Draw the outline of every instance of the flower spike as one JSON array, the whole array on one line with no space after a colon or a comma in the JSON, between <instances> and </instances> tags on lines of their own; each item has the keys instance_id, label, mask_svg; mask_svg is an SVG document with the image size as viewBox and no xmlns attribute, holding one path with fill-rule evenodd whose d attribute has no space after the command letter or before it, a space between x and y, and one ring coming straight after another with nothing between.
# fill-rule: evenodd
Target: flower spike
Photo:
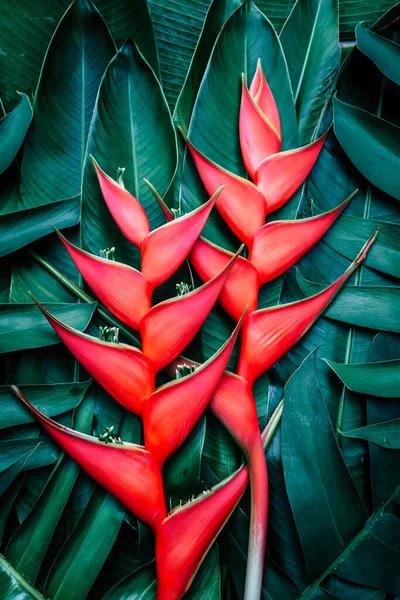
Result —
<instances>
[{"instance_id":1,"label":"flower spike","mask_svg":"<svg viewBox=\"0 0 400 600\"><path fill-rule=\"evenodd\" d=\"M257 309L258 292L260 285L258 274L254 266L247 260L239 256L232 268L223 287L219 297L219 303L232 318L237 321L247 305L249 313ZM233 256L232 253L221 248L202 238L200 238L194 247L190 255L190 262L203 282L207 282L214 277L226 266Z\"/></svg>"},{"instance_id":2,"label":"flower spike","mask_svg":"<svg viewBox=\"0 0 400 600\"><path fill-rule=\"evenodd\" d=\"M143 352L152 362L156 371L164 367L178 356L198 331L217 300L222 288L237 257L242 250L242 246L236 254L219 274L207 283L193 291L177 298L167 300L156 305L148 312L142 321L140 327L142 342Z\"/></svg>"},{"instance_id":3,"label":"flower spike","mask_svg":"<svg viewBox=\"0 0 400 600\"><path fill-rule=\"evenodd\" d=\"M258 271L261 284L265 284L285 272L312 248L326 232L347 205L356 192L356 190L338 207L314 217L289 221L284 220L271 222L265 225L255 234L248 259Z\"/></svg>"},{"instance_id":4,"label":"flower spike","mask_svg":"<svg viewBox=\"0 0 400 600\"><path fill-rule=\"evenodd\" d=\"M125 344L117 344L105 342L76 330L64 324L53 316L32 296L36 304L64 343L74 356L108 393L123 406L136 414L140 415L143 402L154 389L154 379L155 375L151 361L139 350Z\"/></svg>"},{"instance_id":5,"label":"flower spike","mask_svg":"<svg viewBox=\"0 0 400 600\"><path fill-rule=\"evenodd\" d=\"M222 168L199 152L184 136L200 177L207 192L211 195L223 184L224 188L217 200L216 207L225 221L239 239L249 246L256 231L264 224L267 211L264 196L253 183Z\"/></svg>"},{"instance_id":6,"label":"flower spike","mask_svg":"<svg viewBox=\"0 0 400 600\"><path fill-rule=\"evenodd\" d=\"M197 240L216 201L222 189L220 187L208 201L197 209L156 229L145 236L142 246L142 274L153 288L166 281L186 259Z\"/></svg>"},{"instance_id":7,"label":"flower spike","mask_svg":"<svg viewBox=\"0 0 400 600\"><path fill-rule=\"evenodd\" d=\"M267 158L258 166L255 176L255 183L264 196L267 203L268 213L275 211L286 203L292 196L306 179L314 165L322 148L328 134L326 133L315 141L303 147L293 150L278 153Z\"/></svg>"},{"instance_id":8,"label":"flower spike","mask_svg":"<svg viewBox=\"0 0 400 600\"><path fill-rule=\"evenodd\" d=\"M101 302L121 321L132 328L137 329L143 317L151 309L151 292L150 285L139 271L127 265L95 256L73 245L59 232L55 230L59 238L69 253L76 266L89 286Z\"/></svg>"},{"instance_id":9,"label":"flower spike","mask_svg":"<svg viewBox=\"0 0 400 600\"><path fill-rule=\"evenodd\" d=\"M237 372L252 385L257 378L275 364L307 331L328 305L343 285L363 260L377 236L377 231L367 242L343 275L324 290L313 296L291 303L255 311L247 318L242 331L242 343Z\"/></svg>"},{"instance_id":10,"label":"flower spike","mask_svg":"<svg viewBox=\"0 0 400 600\"><path fill-rule=\"evenodd\" d=\"M145 440L145 446L161 464L179 447L189 434L209 403L218 385L227 365L243 319L243 315L230 337L220 349L207 361L192 373L182 378L164 385L153 392L145 403L143 411L143 420Z\"/></svg>"},{"instance_id":11,"label":"flower spike","mask_svg":"<svg viewBox=\"0 0 400 600\"><path fill-rule=\"evenodd\" d=\"M247 88L243 77L242 82L242 95L239 120L239 132L241 149L244 162L246 169L250 176L254 179L257 168L264 159L280 151L281 139L275 128L253 99Z\"/></svg>"},{"instance_id":12,"label":"flower spike","mask_svg":"<svg viewBox=\"0 0 400 600\"><path fill-rule=\"evenodd\" d=\"M269 86L262 68L260 58L257 64L257 68L249 90L250 94L260 109L272 124L281 139L281 127L279 111L275 101L275 99Z\"/></svg>"},{"instance_id":13,"label":"flower spike","mask_svg":"<svg viewBox=\"0 0 400 600\"><path fill-rule=\"evenodd\" d=\"M141 446L128 443L118 444L114 443L106 444L89 435L83 434L58 424L41 413L32 405L16 387L11 387L16 394L32 412L39 422L68 455L72 457L91 477L110 492L129 510L152 527L156 534L166 516L161 470L153 456Z\"/></svg>"},{"instance_id":14,"label":"flower spike","mask_svg":"<svg viewBox=\"0 0 400 600\"><path fill-rule=\"evenodd\" d=\"M119 228L123 234L131 243L140 248L144 237L149 233L150 229L149 223L145 212L140 202L121 185L115 181L104 172L92 156L92 160L94 165L104 199L113 218Z\"/></svg>"}]
</instances>

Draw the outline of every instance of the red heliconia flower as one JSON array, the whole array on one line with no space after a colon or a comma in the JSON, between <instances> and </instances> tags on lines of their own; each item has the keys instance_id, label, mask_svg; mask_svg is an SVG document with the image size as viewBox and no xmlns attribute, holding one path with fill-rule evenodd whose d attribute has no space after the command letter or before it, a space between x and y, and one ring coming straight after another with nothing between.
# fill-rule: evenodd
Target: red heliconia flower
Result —
<instances>
[{"instance_id":1,"label":"red heliconia flower","mask_svg":"<svg viewBox=\"0 0 400 600\"><path fill-rule=\"evenodd\" d=\"M257 66L255 74L251 83L249 91L251 96L259 108L274 127L280 138L281 136L281 127L279 111L271 90L268 84L261 64L260 58L257 63Z\"/></svg>"},{"instance_id":2,"label":"red heliconia flower","mask_svg":"<svg viewBox=\"0 0 400 600\"><path fill-rule=\"evenodd\" d=\"M351 275L364 259L369 249L377 237L377 231L366 243L356 258L342 276L321 292L308 298L295 302L255 311L246 318L242 334L242 341L237 372L252 385L257 378L275 364L305 333L324 310Z\"/></svg>"},{"instance_id":3,"label":"red heliconia flower","mask_svg":"<svg viewBox=\"0 0 400 600\"><path fill-rule=\"evenodd\" d=\"M142 403L154 390L155 371L151 360L139 350L126 344L116 344L103 341L76 330L64 324L48 312L37 300L33 298L39 308L66 346L75 357L109 394L123 406L136 414L140 415L142 410Z\"/></svg>"},{"instance_id":4,"label":"red heliconia flower","mask_svg":"<svg viewBox=\"0 0 400 600\"><path fill-rule=\"evenodd\" d=\"M193 372L185 377L162 386L150 395L144 405L143 414L143 420L145 440L145 446L161 464L176 450L189 434L207 407L220 381L228 362L241 325L241 319L232 334L225 344L212 357Z\"/></svg>"},{"instance_id":5,"label":"red heliconia flower","mask_svg":"<svg viewBox=\"0 0 400 600\"><path fill-rule=\"evenodd\" d=\"M188 344L197 332L215 304L232 267L241 249L238 252L217 276L202 286L182 296L164 301L154 306L145 316L140 324L140 332L142 339L142 350L151 360L156 370L159 370L174 360Z\"/></svg>"},{"instance_id":6,"label":"red heliconia flower","mask_svg":"<svg viewBox=\"0 0 400 600\"><path fill-rule=\"evenodd\" d=\"M142 274L150 286L151 290L167 280L186 259L199 236L214 205L220 192L217 186L208 202L191 212L150 232L150 228L145 211L137 199L120 184L104 173L93 158L94 164L104 199L116 223L126 238L139 248L142 254Z\"/></svg>"},{"instance_id":7,"label":"red heliconia flower","mask_svg":"<svg viewBox=\"0 0 400 600\"><path fill-rule=\"evenodd\" d=\"M160 466L152 454L140 446L126 442L122 444L112 443L106 444L91 436L80 433L53 421L38 411L15 386L11 386L13 390L32 412L42 426L59 445L70 456L96 481L111 493L129 510L138 517L151 526L155 534L159 529L166 516L166 511L161 471Z\"/></svg>"}]
</instances>

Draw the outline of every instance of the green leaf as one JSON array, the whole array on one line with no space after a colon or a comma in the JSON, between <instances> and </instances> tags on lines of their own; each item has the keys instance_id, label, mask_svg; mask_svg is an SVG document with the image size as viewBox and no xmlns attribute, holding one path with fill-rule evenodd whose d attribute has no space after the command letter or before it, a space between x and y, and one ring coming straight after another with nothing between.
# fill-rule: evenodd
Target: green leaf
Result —
<instances>
[{"instance_id":1,"label":"green leaf","mask_svg":"<svg viewBox=\"0 0 400 600\"><path fill-rule=\"evenodd\" d=\"M25 458L27 454L31 453L21 469L24 471L34 469L54 463L57 459L59 455L59 448L46 437L31 437L33 438L10 439L0 442L0 472L4 471L22 458Z\"/></svg>"},{"instance_id":2,"label":"green leaf","mask_svg":"<svg viewBox=\"0 0 400 600\"><path fill-rule=\"evenodd\" d=\"M12 112L0 119L0 174L6 170L12 162L18 151L24 139L30 123L32 119L32 108L29 99L25 94L21 94L19 102Z\"/></svg>"},{"instance_id":3,"label":"green leaf","mask_svg":"<svg viewBox=\"0 0 400 600\"><path fill-rule=\"evenodd\" d=\"M351 286L347 285L328 307L324 313L326 317L352 325L385 331L391 331L400 333L400 287ZM297 273L297 282L306 296L311 296L323 290L325 286L309 281Z\"/></svg>"},{"instance_id":4,"label":"green leaf","mask_svg":"<svg viewBox=\"0 0 400 600\"><path fill-rule=\"evenodd\" d=\"M44 600L44 597L35 589L5 560L3 556L0 555L0 598L7 600L18 598L18 600Z\"/></svg>"},{"instance_id":5,"label":"green leaf","mask_svg":"<svg viewBox=\"0 0 400 600\"><path fill-rule=\"evenodd\" d=\"M0 54L0 95L8 108L15 103L15 91L35 90L43 60L49 43L59 21L70 4L70 0L43 0L39 3L34 0L4 0L2 7L2 27L0 33L0 46L3 50ZM152 66L154 70L158 71L158 58L150 15L146 0L137 0L133 3L129 0L96 0L95 4L105 20L118 46L124 42L129 35L139 44L141 51ZM33 24L35 35L31 35Z\"/></svg>"},{"instance_id":6,"label":"green leaf","mask_svg":"<svg viewBox=\"0 0 400 600\"><path fill-rule=\"evenodd\" d=\"M49 417L53 417L76 408L81 401L88 388L90 381L84 382L77 382L48 385L18 385L22 392L29 398L30 402L44 414ZM35 419L30 411L20 402L16 401L16 396L11 390L10 386L0 386L0 428L8 427L33 422Z\"/></svg>"},{"instance_id":7,"label":"green leaf","mask_svg":"<svg viewBox=\"0 0 400 600\"><path fill-rule=\"evenodd\" d=\"M381 362L358 364L342 364L327 360L328 364L348 388L358 393L382 397L395 398L400 396L400 360L395 359Z\"/></svg>"},{"instance_id":8,"label":"green leaf","mask_svg":"<svg viewBox=\"0 0 400 600\"><path fill-rule=\"evenodd\" d=\"M344 432L341 432L344 437L363 439L388 449L400 449L400 418L393 420L375 424Z\"/></svg>"},{"instance_id":9,"label":"green leaf","mask_svg":"<svg viewBox=\"0 0 400 600\"><path fill-rule=\"evenodd\" d=\"M107 27L100 15L89 0L75 0L61 21L50 43L43 66L34 103L34 117L25 142L21 165L21 203L24 208L30 208L73 196L80 193L87 138L98 88L105 69L115 52L115 48Z\"/></svg>"},{"instance_id":10,"label":"green leaf","mask_svg":"<svg viewBox=\"0 0 400 600\"><path fill-rule=\"evenodd\" d=\"M356 28L356 34L357 46L359 50L375 63L378 68L383 72L385 76L389 78L400 86L400 45L376 33L367 29L361 22Z\"/></svg>"},{"instance_id":11,"label":"green leaf","mask_svg":"<svg viewBox=\"0 0 400 600\"><path fill-rule=\"evenodd\" d=\"M366 516L363 505L341 455L324 402L319 389L315 364L316 356L312 353L291 378L285 388L282 424L282 459L287 491L304 554L308 573L311 578L318 577L346 546L364 523ZM311 525L315 519L318 514L317 527ZM318 543L322 539L324 544Z\"/></svg>"},{"instance_id":12,"label":"green leaf","mask_svg":"<svg viewBox=\"0 0 400 600\"><path fill-rule=\"evenodd\" d=\"M53 232L53 225L59 229L63 229L78 224L80 217L80 195L75 197L45 205L0 215L0 257L15 251L40 238Z\"/></svg>"},{"instance_id":13,"label":"green leaf","mask_svg":"<svg viewBox=\"0 0 400 600\"><path fill-rule=\"evenodd\" d=\"M243 0L213 0L207 13L201 33L189 67L187 75L177 100L174 112L174 120L187 132L192 112L196 99L197 94L213 47L219 33L227 19L235 9L241 5Z\"/></svg>"},{"instance_id":14,"label":"green leaf","mask_svg":"<svg viewBox=\"0 0 400 600\"><path fill-rule=\"evenodd\" d=\"M373 184L400 201L400 186L398 174L400 169L400 128L395 125L368 112L342 101L335 97L334 102L334 129L339 141L349 158L360 172Z\"/></svg>"},{"instance_id":15,"label":"green leaf","mask_svg":"<svg viewBox=\"0 0 400 600\"><path fill-rule=\"evenodd\" d=\"M11 538L6 550L6 557L21 574L30 582L35 582L41 565L63 511L76 480L79 470L77 463L65 455L55 468L38 500L26 518ZM94 398L87 397L79 407L74 416L73 428L86 434L90 434L93 415Z\"/></svg>"},{"instance_id":16,"label":"green leaf","mask_svg":"<svg viewBox=\"0 0 400 600\"><path fill-rule=\"evenodd\" d=\"M338 21L338 0L297 0L295 5L280 34L280 38L287 62L293 90L299 126L299 138L300 146L308 143L312 138L322 110L332 91L332 86L338 69L340 65L340 55Z\"/></svg>"},{"instance_id":17,"label":"green leaf","mask_svg":"<svg viewBox=\"0 0 400 600\"><path fill-rule=\"evenodd\" d=\"M163 225L166 219L143 178L148 178L162 196L168 191L176 169L177 157L175 133L168 108L158 80L132 41L128 40L110 63L101 84L88 142L88 154L85 166L83 190L83 210L82 233L84 242L91 251L97 254L102 247L115 246L118 260L139 266L138 252L123 236L113 221L101 194L94 167L89 155L93 155L101 167L106 173L115 178L119 167L125 168L124 185L142 204L150 221L151 229Z\"/></svg>"},{"instance_id":18,"label":"green leaf","mask_svg":"<svg viewBox=\"0 0 400 600\"><path fill-rule=\"evenodd\" d=\"M0 308L0 353L11 352L22 349L33 348L59 343L60 339L37 306L30 304L2 304ZM96 304L51 304L44 305L54 316L66 324L81 331L86 328L93 314Z\"/></svg>"},{"instance_id":19,"label":"green leaf","mask_svg":"<svg viewBox=\"0 0 400 600\"><path fill-rule=\"evenodd\" d=\"M201 85L193 111L188 134L190 141L209 158L225 168L240 175L246 175L241 155L238 132L238 123L241 95L241 72L245 73L248 84L252 80L259 57L279 109L283 131L283 149L295 147L297 143L297 125L293 98L285 61L281 46L272 25L255 6L252 2L246 2L237 9L226 22L216 42ZM180 202L185 212L192 210L204 202L207 196L191 160L186 152L180 196ZM213 211L203 231L206 238L223 247L236 251L239 244L218 215Z\"/></svg>"},{"instance_id":20,"label":"green leaf","mask_svg":"<svg viewBox=\"0 0 400 600\"><path fill-rule=\"evenodd\" d=\"M137 570L133 573L122 580L110 589L108 593L104 596L103 600L155 600L156 590L155 570L153 564L149 564Z\"/></svg>"},{"instance_id":21,"label":"green leaf","mask_svg":"<svg viewBox=\"0 0 400 600\"><path fill-rule=\"evenodd\" d=\"M324 237L324 242L334 250L351 261L355 256L367 239L379 228L379 232L378 237L367 256L363 264L384 273L400 278L400 225L393 223L388 223L374 219L368 219L352 216L346 214L340 217L336 224L330 229Z\"/></svg>"}]
</instances>

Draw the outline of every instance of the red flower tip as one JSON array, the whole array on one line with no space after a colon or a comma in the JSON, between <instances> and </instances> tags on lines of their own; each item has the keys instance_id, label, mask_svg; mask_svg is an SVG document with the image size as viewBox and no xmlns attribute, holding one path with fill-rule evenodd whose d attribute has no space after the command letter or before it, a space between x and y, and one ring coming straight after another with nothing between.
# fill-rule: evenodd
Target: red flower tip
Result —
<instances>
[{"instance_id":1,"label":"red flower tip","mask_svg":"<svg viewBox=\"0 0 400 600\"><path fill-rule=\"evenodd\" d=\"M238 503L248 483L248 472L246 467L241 467L235 474L208 492L174 511L165 519L157 533L156 542L157 600L180 600L188 589L200 565L213 542Z\"/></svg>"},{"instance_id":2,"label":"red flower tip","mask_svg":"<svg viewBox=\"0 0 400 600\"><path fill-rule=\"evenodd\" d=\"M114 443L106 444L91 436L80 433L69 428L58 424L41 413L30 403L16 387L11 387L16 394L33 413L39 422L68 455L72 457L92 478L110 492L129 510L152 527L156 534L166 516L162 477L160 467L151 454L142 447L128 443L118 444Z\"/></svg>"},{"instance_id":3,"label":"red flower tip","mask_svg":"<svg viewBox=\"0 0 400 600\"><path fill-rule=\"evenodd\" d=\"M134 329L138 329L141 320L151 307L151 287L140 272L128 265L95 256L71 244L61 233L56 230L57 235L68 251L76 266L89 286L101 302L121 321Z\"/></svg>"},{"instance_id":4,"label":"red flower tip","mask_svg":"<svg viewBox=\"0 0 400 600\"><path fill-rule=\"evenodd\" d=\"M156 229L144 237L142 248L142 274L153 288L167 280L186 259L199 236L222 189L221 187L207 202L195 210L176 219Z\"/></svg>"},{"instance_id":5,"label":"red flower tip","mask_svg":"<svg viewBox=\"0 0 400 600\"><path fill-rule=\"evenodd\" d=\"M165 202L164 201L161 196L157 191L155 187L150 183L150 181L145 178L144 179L145 183L147 184L154 197L158 203L163 212L166 219L169 222L174 220L174 216L172 212Z\"/></svg>"},{"instance_id":6,"label":"red flower tip","mask_svg":"<svg viewBox=\"0 0 400 600\"><path fill-rule=\"evenodd\" d=\"M257 64L257 68L249 90L251 96L257 105L271 123L277 132L281 139L281 126L279 112L273 95L267 81L261 65L261 60L259 59Z\"/></svg>"},{"instance_id":7,"label":"red flower tip","mask_svg":"<svg viewBox=\"0 0 400 600\"><path fill-rule=\"evenodd\" d=\"M232 268L221 291L219 298L219 302L229 315L237 321L247 305L249 313L257 309L258 293L260 284L257 271L249 261L239 256ZM218 274L229 262L234 255L201 237L194 246L190 255L190 261L199 276L203 282L207 282Z\"/></svg>"},{"instance_id":8,"label":"red flower tip","mask_svg":"<svg viewBox=\"0 0 400 600\"><path fill-rule=\"evenodd\" d=\"M34 301L67 347L75 357L94 378L123 406L136 414L141 415L142 403L154 390L154 372L151 361L139 350L128 345L109 343L77 331L64 324L53 316L32 296Z\"/></svg>"},{"instance_id":9,"label":"red flower tip","mask_svg":"<svg viewBox=\"0 0 400 600\"><path fill-rule=\"evenodd\" d=\"M242 322L243 315L233 333L217 353L192 373L180 379L169 383L159 388L149 397L144 406L143 419L145 438L145 446L161 464L179 447L189 434L209 403L225 370Z\"/></svg>"},{"instance_id":10,"label":"red flower tip","mask_svg":"<svg viewBox=\"0 0 400 600\"><path fill-rule=\"evenodd\" d=\"M275 211L286 203L303 183L307 177L314 165L322 148L328 134L326 133L317 140L304 147L275 154L267 158L258 166L255 178L255 182L258 188L263 194L267 203L268 213Z\"/></svg>"},{"instance_id":11,"label":"red flower tip","mask_svg":"<svg viewBox=\"0 0 400 600\"><path fill-rule=\"evenodd\" d=\"M217 300L223 286L242 248L242 246L221 272L207 283L193 291L179 297L167 300L153 307L146 315L140 324L143 352L153 363L156 372L171 362L180 354L200 328Z\"/></svg>"},{"instance_id":12,"label":"red flower tip","mask_svg":"<svg viewBox=\"0 0 400 600\"><path fill-rule=\"evenodd\" d=\"M356 192L355 192L337 207L314 217L290 221L277 221L266 224L255 234L250 251L249 260L257 270L262 284L270 281L286 271L314 246L326 232L347 205Z\"/></svg>"},{"instance_id":13,"label":"red flower tip","mask_svg":"<svg viewBox=\"0 0 400 600\"><path fill-rule=\"evenodd\" d=\"M342 276L321 292L308 298L292 303L255 311L248 316L242 330L242 343L237 372L252 385L257 377L266 371L282 357L302 337L324 310L357 267L364 259L369 249L376 239L377 231L366 243L356 258Z\"/></svg>"},{"instance_id":14,"label":"red flower tip","mask_svg":"<svg viewBox=\"0 0 400 600\"><path fill-rule=\"evenodd\" d=\"M121 185L104 173L93 157L91 157L94 165L104 199L114 220L125 237L132 243L138 247L140 247L145 236L149 233L150 229L149 223L145 212L139 201Z\"/></svg>"},{"instance_id":15,"label":"red flower tip","mask_svg":"<svg viewBox=\"0 0 400 600\"><path fill-rule=\"evenodd\" d=\"M224 169L201 154L184 136L203 184L209 194L213 194L222 184L224 188L217 200L216 205L217 209L230 228L241 241L249 245L256 231L264 224L267 211L264 196L253 183Z\"/></svg>"},{"instance_id":16,"label":"red flower tip","mask_svg":"<svg viewBox=\"0 0 400 600\"><path fill-rule=\"evenodd\" d=\"M281 139L279 134L271 122L259 107L250 94L243 79L242 84L242 95L239 120L239 133L241 149L244 162L246 169L250 176L254 179L258 167L263 160L271 155L279 152L281 144Z\"/></svg>"}]
</instances>

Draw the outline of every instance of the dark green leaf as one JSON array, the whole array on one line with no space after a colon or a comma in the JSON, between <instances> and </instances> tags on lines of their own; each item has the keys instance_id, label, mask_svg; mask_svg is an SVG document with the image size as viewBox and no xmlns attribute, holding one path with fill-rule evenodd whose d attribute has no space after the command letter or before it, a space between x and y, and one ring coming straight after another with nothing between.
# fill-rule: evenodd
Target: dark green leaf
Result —
<instances>
[{"instance_id":1,"label":"dark green leaf","mask_svg":"<svg viewBox=\"0 0 400 600\"><path fill-rule=\"evenodd\" d=\"M339 141L349 158L361 173L373 184L400 201L400 186L398 174L400 169L400 128L395 125L361 109L346 103L335 97L334 102L334 129Z\"/></svg>"},{"instance_id":2,"label":"dark green leaf","mask_svg":"<svg viewBox=\"0 0 400 600\"><path fill-rule=\"evenodd\" d=\"M0 596L1 600L10 600L18 598L18 600L44 600L44 597L25 580L23 578L4 558L4 557L0 555Z\"/></svg>"},{"instance_id":3,"label":"dark green leaf","mask_svg":"<svg viewBox=\"0 0 400 600\"><path fill-rule=\"evenodd\" d=\"M342 435L347 437L363 439L388 449L400 449L400 418L393 420L375 424L356 429L350 431L342 432Z\"/></svg>"},{"instance_id":4,"label":"dark green leaf","mask_svg":"<svg viewBox=\"0 0 400 600\"><path fill-rule=\"evenodd\" d=\"M133 42L128 40L111 62L101 84L88 143L88 154L85 166L83 193L83 214L82 231L84 242L93 253L97 254L101 248L115 246L118 260L139 265L137 251L123 236L113 221L101 194L95 171L89 154L93 156L106 173L115 178L119 167L125 168L124 179L125 187L142 203L153 229L165 223L165 217L143 178L148 178L162 196L167 192L175 172L177 159L175 134L167 105L159 83Z\"/></svg>"},{"instance_id":5,"label":"dark green leaf","mask_svg":"<svg viewBox=\"0 0 400 600\"><path fill-rule=\"evenodd\" d=\"M37 306L30 304L2 304L0 308L0 353L11 352L22 349L33 348L59 343L60 339ZM45 304L46 308L56 317L64 323L81 331L86 328L93 314L96 304Z\"/></svg>"},{"instance_id":6,"label":"dark green leaf","mask_svg":"<svg viewBox=\"0 0 400 600\"><path fill-rule=\"evenodd\" d=\"M326 360L328 364L348 388L359 393L375 396L386 397L400 397L400 360L393 360L373 363L357 364L341 364Z\"/></svg>"},{"instance_id":7,"label":"dark green leaf","mask_svg":"<svg viewBox=\"0 0 400 600\"><path fill-rule=\"evenodd\" d=\"M336 557L343 550L363 524L366 517L363 505L341 455L326 408L319 390L315 365L316 357L314 352L303 363L286 385L282 425L282 459L287 491L303 550L309 576L313 578L318 576ZM310 526L318 514L318 527ZM318 540L325 540L322 545Z\"/></svg>"},{"instance_id":8,"label":"dark green leaf","mask_svg":"<svg viewBox=\"0 0 400 600\"><path fill-rule=\"evenodd\" d=\"M21 94L19 103L12 112L0 119L0 174L4 172L10 165L17 153L23 141L32 118L32 108L29 99L25 94Z\"/></svg>"},{"instance_id":9,"label":"dark green leaf","mask_svg":"<svg viewBox=\"0 0 400 600\"><path fill-rule=\"evenodd\" d=\"M375 63L378 68L383 72L385 76L391 79L400 86L400 46L396 43L376 33L367 29L361 22L356 28L357 48Z\"/></svg>"},{"instance_id":10,"label":"dark green leaf","mask_svg":"<svg viewBox=\"0 0 400 600\"><path fill-rule=\"evenodd\" d=\"M44 414L50 417L75 409L81 401L88 388L90 381L78 383L67 383L51 385L35 385L31 386L21 385L18 386L34 406L35 406ZM36 421L32 414L22 403L18 401L15 395L11 390L10 386L0 386L0 428L18 425Z\"/></svg>"},{"instance_id":11,"label":"dark green leaf","mask_svg":"<svg viewBox=\"0 0 400 600\"><path fill-rule=\"evenodd\" d=\"M16 439L0 441L0 472L4 471L22 458L25 458L27 454L31 453L25 462L22 470L29 470L52 464L57 460L59 453L59 449L46 437L34 437L30 438Z\"/></svg>"},{"instance_id":12,"label":"dark green leaf","mask_svg":"<svg viewBox=\"0 0 400 600\"><path fill-rule=\"evenodd\" d=\"M386 331L400 332L400 288L396 287L346 286L329 306L325 312L324 316L353 325L374 329ZM321 291L325 286L308 281L298 273L297 278L298 283L306 296L311 296Z\"/></svg>"},{"instance_id":13,"label":"dark green leaf","mask_svg":"<svg viewBox=\"0 0 400 600\"><path fill-rule=\"evenodd\" d=\"M153 564L145 566L123 579L110 590L102 600L155 600L156 589L155 570Z\"/></svg>"},{"instance_id":14,"label":"dark green leaf","mask_svg":"<svg viewBox=\"0 0 400 600\"><path fill-rule=\"evenodd\" d=\"M105 69L115 52L115 47L106 25L89 0L76 0L64 16L53 37L45 58L35 99L33 121L25 142L21 166L21 207L30 208L73 196L80 193L86 148L86 142L98 88Z\"/></svg>"},{"instance_id":15,"label":"dark green leaf","mask_svg":"<svg viewBox=\"0 0 400 600\"><path fill-rule=\"evenodd\" d=\"M299 145L307 144L311 139L325 103L332 93L332 85L340 64L340 55L338 21L338 0L297 0L295 5L280 34L280 38L287 62L292 85L299 125Z\"/></svg>"},{"instance_id":16,"label":"dark green leaf","mask_svg":"<svg viewBox=\"0 0 400 600\"><path fill-rule=\"evenodd\" d=\"M80 217L80 195L75 197L45 205L0 215L0 256L6 255L48 234L53 232L52 224L59 229L63 229L78 224Z\"/></svg>"}]
</instances>

